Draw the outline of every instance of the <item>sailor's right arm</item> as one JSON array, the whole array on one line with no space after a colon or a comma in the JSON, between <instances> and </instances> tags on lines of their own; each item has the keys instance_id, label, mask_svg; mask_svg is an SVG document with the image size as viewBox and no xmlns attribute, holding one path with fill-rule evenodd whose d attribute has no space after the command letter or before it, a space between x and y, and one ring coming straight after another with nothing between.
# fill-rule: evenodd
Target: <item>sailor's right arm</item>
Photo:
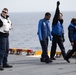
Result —
<instances>
[{"instance_id":1,"label":"sailor's right arm","mask_svg":"<svg viewBox=\"0 0 76 75\"><path fill-rule=\"evenodd\" d=\"M38 32L39 40L42 41L43 40L42 37L42 21L40 19L38 26Z\"/></svg>"},{"instance_id":2,"label":"sailor's right arm","mask_svg":"<svg viewBox=\"0 0 76 75\"><path fill-rule=\"evenodd\" d=\"M56 25L58 23L60 11L59 8L60 2L58 0L57 5L57 7L55 13L53 20L52 25Z\"/></svg>"}]
</instances>

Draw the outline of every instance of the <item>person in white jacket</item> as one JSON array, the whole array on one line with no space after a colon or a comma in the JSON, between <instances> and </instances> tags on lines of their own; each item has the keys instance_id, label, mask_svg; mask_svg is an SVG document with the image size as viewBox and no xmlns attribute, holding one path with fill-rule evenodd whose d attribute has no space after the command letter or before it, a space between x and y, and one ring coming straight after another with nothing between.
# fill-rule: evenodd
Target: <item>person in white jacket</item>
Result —
<instances>
[{"instance_id":1,"label":"person in white jacket","mask_svg":"<svg viewBox=\"0 0 76 75\"><path fill-rule=\"evenodd\" d=\"M8 9L7 8L3 8L2 13L0 15L0 70L4 70L4 68L12 68L12 66L8 64L8 60L7 57L8 59L9 46L9 32L11 29L12 24L9 18L8 13Z\"/></svg>"}]
</instances>

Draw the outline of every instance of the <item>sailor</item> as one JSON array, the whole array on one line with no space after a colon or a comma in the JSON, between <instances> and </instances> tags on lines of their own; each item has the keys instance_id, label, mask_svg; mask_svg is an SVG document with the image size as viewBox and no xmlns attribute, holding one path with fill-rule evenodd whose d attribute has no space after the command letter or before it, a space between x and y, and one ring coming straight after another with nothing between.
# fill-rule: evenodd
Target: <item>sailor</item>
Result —
<instances>
[{"instance_id":1,"label":"sailor","mask_svg":"<svg viewBox=\"0 0 76 75\"><path fill-rule=\"evenodd\" d=\"M39 21L38 28L38 35L39 39L42 49L42 54L40 60L42 62L47 62L45 63L53 62L49 59L48 52L48 37L49 37L51 41L51 37L50 24L49 22L51 15L48 11L46 14L45 12L45 17Z\"/></svg>"},{"instance_id":2,"label":"sailor","mask_svg":"<svg viewBox=\"0 0 76 75\"><path fill-rule=\"evenodd\" d=\"M9 46L9 31L11 30L11 26L12 24L10 20L8 14L7 16L8 12L8 9L7 8L3 8L2 13L0 15L0 70L4 70L4 68L12 68L12 66L8 64L8 60L7 57L8 59Z\"/></svg>"},{"instance_id":3,"label":"sailor","mask_svg":"<svg viewBox=\"0 0 76 75\"><path fill-rule=\"evenodd\" d=\"M58 44L60 48L64 59L68 62L69 62L69 61L65 59L66 53L65 54L65 49L63 43L65 41L64 36L63 21L62 17L63 15L64 14L60 13L59 7L60 3L61 2L57 1L57 6L55 14L53 19L52 26L52 34L53 38L52 43L50 55L50 59L53 60L57 60L53 57L55 56L57 44Z\"/></svg>"}]
</instances>

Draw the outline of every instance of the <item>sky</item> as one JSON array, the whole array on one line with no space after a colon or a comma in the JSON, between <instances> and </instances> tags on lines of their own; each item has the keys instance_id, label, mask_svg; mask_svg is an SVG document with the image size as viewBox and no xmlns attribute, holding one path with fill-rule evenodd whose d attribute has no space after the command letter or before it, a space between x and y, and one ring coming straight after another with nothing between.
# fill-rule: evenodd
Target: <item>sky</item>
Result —
<instances>
[{"instance_id":1,"label":"sky","mask_svg":"<svg viewBox=\"0 0 76 75\"><path fill-rule=\"evenodd\" d=\"M55 11L56 6L56 2L59 1L60 1L61 5L60 3L60 10L63 11L76 11L76 0L0 0L0 13L4 7L8 8L9 10L9 12L44 12Z\"/></svg>"}]
</instances>

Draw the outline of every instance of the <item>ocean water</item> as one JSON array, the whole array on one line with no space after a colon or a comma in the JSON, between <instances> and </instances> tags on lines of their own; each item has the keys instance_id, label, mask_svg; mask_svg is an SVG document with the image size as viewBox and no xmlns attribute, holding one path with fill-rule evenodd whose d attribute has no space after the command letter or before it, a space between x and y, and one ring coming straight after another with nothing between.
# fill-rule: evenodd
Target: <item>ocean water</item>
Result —
<instances>
[{"instance_id":1,"label":"ocean water","mask_svg":"<svg viewBox=\"0 0 76 75\"><path fill-rule=\"evenodd\" d=\"M45 12L30 12L28 13L24 12L22 13L12 13L8 14L10 15L10 18L12 22L12 26L13 28L10 32L10 38L9 36L10 42L10 48L14 48L29 49L36 50L40 50L41 48L37 34L38 26L38 21L43 18L44 18L44 16ZM76 12L62 12L64 16L63 15L64 23L64 28L65 36L65 40L64 44L66 51L71 48L71 47L68 37L68 25L69 25L72 18L75 17L76 17ZM54 14L54 12L51 12L52 16L50 20L50 27L51 29L51 24ZM48 50L52 49L51 48L51 41L49 41ZM58 50L60 50L58 46L57 49Z\"/></svg>"}]
</instances>

